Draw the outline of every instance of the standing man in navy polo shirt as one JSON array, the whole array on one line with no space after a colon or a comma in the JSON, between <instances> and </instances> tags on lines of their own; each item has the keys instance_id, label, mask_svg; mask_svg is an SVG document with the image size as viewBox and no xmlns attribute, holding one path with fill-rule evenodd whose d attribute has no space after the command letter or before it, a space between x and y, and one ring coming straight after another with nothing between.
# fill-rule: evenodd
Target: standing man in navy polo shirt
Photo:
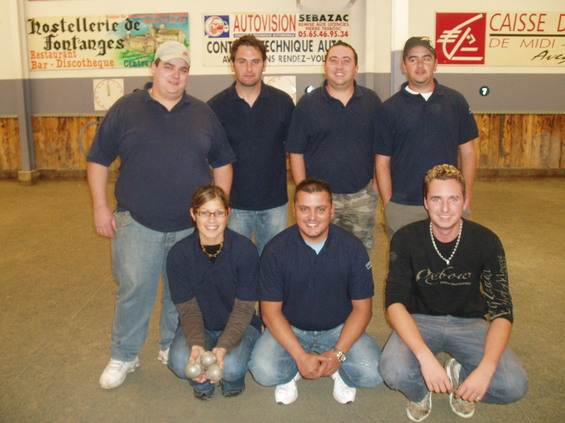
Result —
<instances>
[{"instance_id":1,"label":"standing man in navy polo shirt","mask_svg":"<svg viewBox=\"0 0 565 423\"><path fill-rule=\"evenodd\" d=\"M334 380L333 397L341 404L354 402L357 387L374 387L383 382L377 370L381 349L365 330L372 316L372 300L374 290L371 266L368 255L360 240L345 230L330 223L334 213L330 188L324 181L312 178L302 181L296 188L293 211L297 223L279 234L265 247L260 264L260 296L262 317L267 328L256 344L250 362L250 369L255 379L264 386L276 386L275 399L277 403L287 405L294 402L298 395L296 383L301 377L313 380L328 375Z\"/></svg>"},{"instance_id":2,"label":"standing man in navy polo shirt","mask_svg":"<svg viewBox=\"0 0 565 423\"><path fill-rule=\"evenodd\" d=\"M376 220L376 209L378 197L373 179L375 162L374 139L375 118L381 102L375 91L357 85L355 80L358 70L358 57L352 46L339 40L327 51L324 67L326 79L323 86L302 97L295 110L288 136L287 150L290 154L290 164L294 181L297 185L307 177L316 177L327 181L331 187L335 209L335 215L332 222L354 234L361 240L369 253L375 247L374 231Z\"/></svg>"},{"instance_id":3,"label":"standing man in navy polo shirt","mask_svg":"<svg viewBox=\"0 0 565 423\"><path fill-rule=\"evenodd\" d=\"M213 177L216 185L229 192L232 179L232 163L236 159L220 123L208 105L185 93L190 65L190 59L185 45L178 42L164 42L157 50L151 68L154 81L145 88L123 97L110 109L101 124L88 156L87 174L93 202L95 228L99 234L112 240L112 260L114 276L119 286L116 295L116 306L112 332L111 359L98 381L103 389L111 389L120 386L128 374L139 366L138 354L144 343L161 273L164 281L160 329L161 333L159 358L165 365L178 322L178 314L171 299L165 267L168 250L178 241L193 232L193 224L187 213L193 193L201 186L209 184ZM112 213L107 196L108 166L119 156L121 160L120 173L114 189L118 207Z\"/></svg>"},{"instance_id":4,"label":"standing man in navy polo shirt","mask_svg":"<svg viewBox=\"0 0 565 423\"><path fill-rule=\"evenodd\" d=\"M287 226L287 206L286 157L284 145L294 106L292 99L284 92L261 82L267 63L266 49L264 44L253 36L247 35L234 41L230 50L230 62L236 81L229 87L212 98L208 103L215 112L225 129L230 143L237 156L237 161L234 165L234 177L230 200L232 205L229 228L251 239L255 235L256 245L260 253L271 238Z\"/></svg>"},{"instance_id":5,"label":"standing man in navy polo shirt","mask_svg":"<svg viewBox=\"0 0 565 423\"><path fill-rule=\"evenodd\" d=\"M381 109L376 130L376 172L379 190L384 205L387 230L390 237L399 229L409 223L428 218L423 204L422 181L428 169L440 164L458 165L458 151L461 155L461 169L466 181L467 209L470 205L476 169L476 154L473 140L478 137L478 128L469 106L463 96L458 92L440 84L433 78L437 67L436 53L428 37L413 37L407 40L403 52L402 68L407 78L400 91L386 101Z\"/></svg>"}]
</instances>

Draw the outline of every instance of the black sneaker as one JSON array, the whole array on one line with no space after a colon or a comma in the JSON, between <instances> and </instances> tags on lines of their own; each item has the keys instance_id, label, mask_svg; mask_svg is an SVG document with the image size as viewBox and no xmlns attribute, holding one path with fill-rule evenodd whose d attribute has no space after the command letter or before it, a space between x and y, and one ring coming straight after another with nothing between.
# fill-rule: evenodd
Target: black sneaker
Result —
<instances>
[{"instance_id":1,"label":"black sneaker","mask_svg":"<svg viewBox=\"0 0 565 423\"><path fill-rule=\"evenodd\" d=\"M213 390L210 392L205 392L194 389L194 397L200 400L205 401L212 399L214 396L214 390Z\"/></svg>"},{"instance_id":2,"label":"black sneaker","mask_svg":"<svg viewBox=\"0 0 565 423\"><path fill-rule=\"evenodd\" d=\"M245 386L239 389L227 391L224 390L222 385L222 395L227 398L230 398L238 396L244 392L245 388Z\"/></svg>"}]
</instances>

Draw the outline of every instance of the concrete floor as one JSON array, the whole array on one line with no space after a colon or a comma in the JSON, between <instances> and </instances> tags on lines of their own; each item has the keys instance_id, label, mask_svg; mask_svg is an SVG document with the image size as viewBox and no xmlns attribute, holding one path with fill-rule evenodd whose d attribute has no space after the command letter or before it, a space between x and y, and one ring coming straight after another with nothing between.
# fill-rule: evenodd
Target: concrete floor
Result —
<instances>
[{"instance_id":1,"label":"concrete floor","mask_svg":"<svg viewBox=\"0 0 565 423\"><path fill-rule=\"evenodd\" d=\"M332 380L300 381L298 402L288 407L275 405L272 388L261 387L248 377L246 393L240 397L228 399L219 396L209 403L195 400L187 383L177 378L156 359L158 351L158 326L155 312L146 344L140 355L141 367L129 376L122 387L107 392L98 386L98 379L109 358L110 335L116 285L111 274L109 241L96 235L93 229L88 189L85 181L42 181L33 187L23 187L14 181L0 180L0 357L0 422L21 422L224 422L409 422L404 413L405 398L385 386L358 391L355 404L343 406L334 401L331 394ZM562 331L565 326L564 290L565 179L534 180L476 183L472 219L489 227L499 234L506 248L515 308L515 323L511 344L529 374L530 391L522 401L506 406L479 404L473 422L565 422L562 357L564 343ZM378 246L372 257L377 295L374 302L374 316L368 331L382 346L391 332L383 318L382 295L386 269L387 239L380 225L377 229ZM450 411L447 395L434 396L433 411L427 422L450 422L463 421Z\"/></svg>"}]
</instances>

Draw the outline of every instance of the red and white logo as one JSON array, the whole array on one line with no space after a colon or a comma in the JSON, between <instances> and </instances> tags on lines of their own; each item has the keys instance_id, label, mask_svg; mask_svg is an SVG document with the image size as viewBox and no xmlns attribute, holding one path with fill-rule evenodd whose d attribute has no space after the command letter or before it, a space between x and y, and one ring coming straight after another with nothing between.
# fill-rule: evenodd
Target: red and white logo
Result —
<instances>
[{"instance_id":1,"label":"red and white logo","mask_svg":"<svg viewBox=\"0 0 565 423\"><path fill-rule=\"evenodd\" d=\"M486 17L486 13L436 13L436 51L437 59L439 64L485 64Z\"/></svg>"},{"instance_id":2,"label":"red and white logo","mask_svg":"<svg viewBox=\"0 0 565 423\"><path fill-rule=\"evenodd\" d=\"M205 35L215 38L228 37L229 33L229 16L222 16L214 15L212 16L205 16L205 20L204 24L205 30Z\"/></svg>"}]
</instances>

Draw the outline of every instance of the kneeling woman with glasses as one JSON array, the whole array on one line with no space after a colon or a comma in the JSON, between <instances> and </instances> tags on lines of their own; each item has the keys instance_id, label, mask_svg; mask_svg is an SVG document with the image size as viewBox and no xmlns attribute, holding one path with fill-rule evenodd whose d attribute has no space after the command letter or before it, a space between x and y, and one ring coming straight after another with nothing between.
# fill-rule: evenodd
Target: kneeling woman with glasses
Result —
<instances>
[{"instance_id":1,"label":"kneeling woman with glasses","mask_svg":"<svg viewBox=\"0 0 565 423\"><path fill-rule=\"evenodd\" d=\"M243 392L249 359L254 345L260 334L260 322L254 307L257 300L258 280L258 253L254 243L226 227L230 210L228 197L221 188L209 185L201 188L194 193L190 214L196 225L196 232L180 241L170 250L167 261L167 272L172 299L179 313L180 324L170 349L169 366L177 376L188 379L194 390L195 397L203 400L210 399L214 394L215 384L211 382L204 371L194 379L189 379L184 372L187 363L199 363L201 354L209 350L214 353L217 363L223 371L222 394L227 397L237 396Z\"/></svg>"}]
</instances>

